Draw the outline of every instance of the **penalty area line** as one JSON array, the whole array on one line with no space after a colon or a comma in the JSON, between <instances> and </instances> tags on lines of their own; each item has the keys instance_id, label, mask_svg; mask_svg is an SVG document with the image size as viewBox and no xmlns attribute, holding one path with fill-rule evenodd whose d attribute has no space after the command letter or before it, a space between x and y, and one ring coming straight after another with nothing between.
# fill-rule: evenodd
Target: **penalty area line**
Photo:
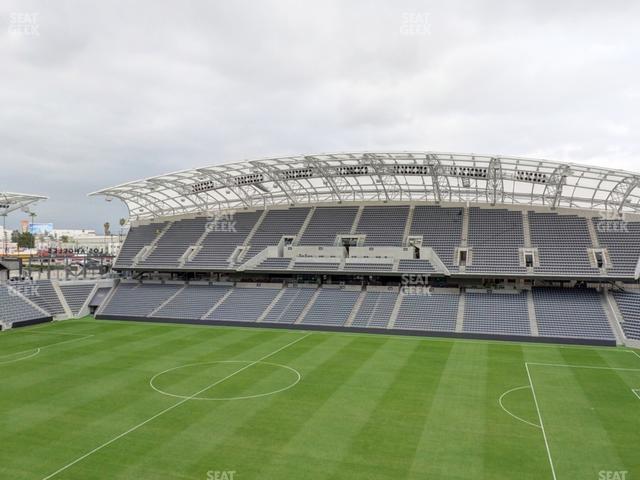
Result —
<instances>
[{"instance_id":1,"label":"penalty area line","mask_svg":"<svg viewBox=\"0 0 640 480\"><path fill-rule=\"evenodd\" d=\"M200 395L206 391L225 381L258 363L278 353L308 337L313 332L310 332L266 355L254 361L235 371L223 378L207 386L202 389L157 413L148 419L141 422L106 442L93 449L52 473L42 478L42 480L48 480L52 478L97 452L110 445L120 439L142 427L157 418L169 412Z\"/></svg>"},{"instance_id":2,"label":"penalty area line","mask_svg":"<svg viewBox=\"0 0 640 480\"><path fill-rule=\"evenodd\" d=\"M42 350L51 347L78 341L87 339L95 335L87 335L79 338L74 338L67 340L62 341L35 347L34 348L0 356L0 364L1 365L12 363L23 360L26 360L34 357L41 353ZM30 353L30 355L25 356L14 359L6 360L1 360L8 357L13 357L24 353Z\"/></svg>"}]
</instances>

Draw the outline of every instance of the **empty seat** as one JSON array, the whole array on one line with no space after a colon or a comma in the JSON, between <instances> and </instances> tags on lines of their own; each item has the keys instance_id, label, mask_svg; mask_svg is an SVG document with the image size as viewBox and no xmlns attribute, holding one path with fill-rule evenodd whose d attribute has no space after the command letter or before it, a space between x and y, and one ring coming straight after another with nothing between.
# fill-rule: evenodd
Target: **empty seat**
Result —
<instances>
[{"instance_id":1,"label":"empty seat","mask_svg":"<svg viewBox=\"0 0 640 480\"><path fill-rule=\"evenodd\" d=\"M246 261L261 252L265 247L278 245L283 236L296 236L300 230L309 212L310 208L306 207L304 208L294 208L283 210L270 210L265 216L250 242L250 248L243 258Z\"/></svg>"},{"instance_id":2,"label":"empty seat","mask_svg":"<svg viewBox=\"0 0 640 480\"><path fill-rule=\"evenodd\" d=\"M355 327L380 328L387 328L389 322L398 296L398 292L384 292L368 291L365 295L352 324Z\"/></svg>"},{"instance_id":3,"label":"empty seat","mask_svg":"<svg viewBox=\"0 0 640 480\"><path fill-rule=\"evenodd\" d=\"M250 322L255 322L263 313L275 298L279 291L278 289L266 288L248 288L236 287L231 293L223 302L207 315L206 320Z\"/></svg>"},{"instance_id":4,"label":"empty seat","mask_svg":"<svg viewBox=\"0 0 640 480\"><path fill-rule=\"evenodd\" d=\"M595 219L593 220L601 248L606 246L611 265L607 270L608 275L633 277L640 258L640 222L628 222L620 220L609 220Z\"/></svg>"},{"instance_id":5,"label":"empty seat","mask_svg":"<svg viewBox=\"0 0 640 480\"><path fill-rule=\"evenodd\" d=\"M359 291L351 291L339 289L334 289L322 288L319 293L314 303L306 314L301 323L312 325L323 325L340 326L345 324L351 312L360 293Z\"/></svg>"},{"instance_id":6,"label":"empty seat","mask_svg":"<svg viewBox=\"0 0 640 480\"><path fill-rule=\"evenodd\" d=\"M253 212L238 212L227 218L220 220L215 220L211 223L205 226L207 233L201 243L201 248L193 258L186 263L185 267L197 269L214 268L228 269L232 267L230 264L231 258L236 248L243 245L247 237L261 216L262 211L257 211Z\"/></svg>"},{"instance_id":7,"label":"empty seat","mask_svg":"<svg viewBox=\"0 0 640 480\"><path fill-rule=\"evenodd\" d=\"M358 211L358 207L317 207L314 212L309 223L300 240L299 245L308 245L329 246L334 245L338 234L349 234L356 215Z\"/></svg>"},{"instance_id":8,"label":"empty seat","mask_svg":"<svg viewBox=\"0 0 640 480\"><path fill-rule=\"evenodd\" d=\"M407 221L409 210L409 206L366 206L363 211L357 226L356 233L366 235L364 246L402 246L405 225Z\"/></svg>"},{"instance_id":9,"label":"empty seat","mask_svg":"<svg viewBox=\"0 0 640 480\"><path fill-rule=\"evenodd\" d=\"M463 332L493 334L518 335L531 335L526 292L516 294L494 293L466 293L463 327Z\"/></svg>"},{"instance_id":10,"label":"empty seat","mask_svg":"<svg viewBox=\"0 0 640 480\"><path fill-rule=\"evenodd\" d=\"M540 213L529 211L528 216L530 227L532 246L537 247L540 266L534 267L534 272L558 275L574 274L599 276L599 269L591 266L588 250L593 247L586 219L575 215L561 215L554 213Z\"/></svg>"},{"instance_id":11,"label":"empty seat","mask_svg":"<svg viewBox=\"0 0 640 480\"><path fill-rule=\"evenodd\" d=\"M169 302L153 314L154 317L178 319L186 319L195 320L200 319L228 292L231 287L226 285L217 286L201 285L188 285Z\"/></svg>"},{"instance_id":12,"label":"empty seat","mask_svg":"<svg viewBox=\"0 0 640 480\"><path fill-rule=\"evenodd\" d=\"M290 324L295 323L312 297L316 290L315 288L299 288L291 287L285 289L281 296L276 303L262 321L274 323L286 323Z\"/></svg>"},{"instance_id":13,"label":"empty seat","mask_svg":"<svg viewBox=\"0 0 640 480\"><path fill-rule=\"evenodd\" d=\"M526 273L526 268L520 265L519 248L524 246L524 239L522 213L518 211L512 211L504 209L484 209L476 207L470 207L469 214L468 246L472 249L472 264L466 266L466 271L477 273L483 272L492 273Z\"/></svg>"},{"instance_id":14,"label":"empty seat","mask_svg":"<svg viewBox=\"0 0 640 480\"><path fill-rule=\"evenodd\" d=\"M459 298L459 294L433 294L429 295L402 295L401 304L397 318L395 322L395 328L400 329L413 329L431 331L441 331L454 332L456 323Z\"/></svg>"},{"instance_id":15,"label":"empty seat","mask_svg":"<svg viewBox=\"0 0 640 480\"><path fill-rule=\"evenodd\" d=\"M622 328L627 338L636 340L640 340L640 292L631 291L627 292L614 292L613 294L614 298L623 317Z\"/></svg>"},{"instance_id":16,"label":"empty seat","mask_svg":"<svg viewBox=\"0 0 640 480\"><path fill-rule=\"evenodd\" d=\"M155 247L148 257L139 263L138 266L149 268L174 268L178 267L180 263L180 259L190 246L194 245L205 232L205 227L208 222L206 216L193 219L186 219L175 221L159 239Z\"/></svg>"},{"instance_id":17,"label":"empty seat","mask_svg":"<svg viewBox=\"0 0 640 480\"><path fill-rule=\"evenodd\" d=\"M92 282L89 283L75 284L67 284L61 283L60 288L67 303L73 314L77 315L96 285Z\"/></svg>"},{"instance_id":18,"label":"empty seat","mask_svg":"<svg viewBox=\"0 0 640 480\"><path fill-rule=\"evenodd\" d=\"M159 307L180 289L183 285L169 284L148 284L120 283L117 287L109 302L103 309L102 314L111 316L134 317L146 317Z\"/></svg>"},{"instance_id":19,"label":"empty seat","mask_svg":"<svg viewBox=\"0 0 640 480\"><path fill-rule=\"evenodd\" d=\"M610 340L616 340L603 308L600 294L594 290L586 289L538 288L533 288L533 295L534 304L540 336Z\"/></svg>"},{"instance_id":20,"label":"empty seat","mask_svg":"<svg viewBox=\"0 0 640 480\"><path fill-rule=\"evenodd\" d=\"M130 228L121 247L116 260L114 264L114 268L124 268L133 266L133 259L141 250L144 246L149 245L153 242L156 236L160 234L166 226L166 222L161 222L138 226Z\"/></svg>"},{"instance_id":21,"label":"empty seat","mask_svg":"<svg viewBox=\"0 0 640 480\"><path fill-rule=\"evenodd\" d=\"M0 321L11 323L15 323L39 319L48 317L28 302L17 292L21 292L21 285L7 287L6 285L0 285ZM22 294L28 294L27 291Z\"/></svg>"},{"instance_id":22,"label":"empty seat","mask_svg":"<svg viewBox=\"0 0 640 480\"><path fill-rule=\"evenodd\" d=\"M420 235L423 239L422 245L430 247L434 250L449 270L454 271L459 270L456 265L455 252L461 243L463 219L463 209L459 207L450 208L428 205L415 206L412 224L410 230L410 235L415 236Z\"/></svg>"}]
</instances>

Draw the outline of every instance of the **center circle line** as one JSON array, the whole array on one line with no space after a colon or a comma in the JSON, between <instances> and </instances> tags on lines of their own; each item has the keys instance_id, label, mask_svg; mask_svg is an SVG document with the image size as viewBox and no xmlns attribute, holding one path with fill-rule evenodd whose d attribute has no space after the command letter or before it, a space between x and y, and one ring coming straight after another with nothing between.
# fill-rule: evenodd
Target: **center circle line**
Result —
<instances>
[{"instance_id":1,"label":"center circle line","mask_svg":"<svg viewBox=\"0 0 640 480\"><path fill-rule=\"evenodd\" d=\"M292 388L300 382L302 377L299 371L287 365L270 362L259 361L259 362L240 360L222 360L218 361L191 363L170 368L156 374L149 380L150 387L157 392L163 395L181 399L208 401L243 400L262 397L277 394ZM192 397L188 395L180 395L167 392L157 387L154 382L157 378L164 374L180 369L194 366L219 364L220 363L234 363L271 365L276 367L283 368L292 372L296 375L296 380L289 385L279 389L268 392L252 395L232 397L222 397L218 398L212 397Z\"/></svg>"}]
</instances>

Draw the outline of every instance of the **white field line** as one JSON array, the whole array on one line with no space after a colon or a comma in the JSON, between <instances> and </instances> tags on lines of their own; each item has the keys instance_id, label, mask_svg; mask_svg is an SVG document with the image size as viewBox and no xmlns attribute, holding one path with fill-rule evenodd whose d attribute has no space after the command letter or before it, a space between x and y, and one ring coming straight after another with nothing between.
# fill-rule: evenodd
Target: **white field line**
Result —
<instances>
[{"instance_id":1,"label":"white field line","mask_svg":"<svg viewBox=\"0 0 640 480\"><path fill-rule=\"evenodd\" d=\"M640 398L640 389L632 389L632 391L638 398L639 400Z\"/></svg>"},{"instance_id":2,"label":"white field line","mask_svg":"<svg viewBox=\"0 0 640 480\"><path fill-rule=\"evenodd\" d=\"M285 387L268 392L253 395L233 397L223 397L219 398L205 397L197 397L191 398L191 400L214 401L226 401L252 399L276 394L291 389L301 381L302 377L301 373L297 370L289 366L270 362L258 362L264 365L274 366L288 370L296 375L294 382ZM220 364L221 363L241 363L246 364L252 361L232 360L224 360L226 361L204 362L183 365L165 370L155 375L150 379L149 384L151 388L160 394L176 398L183 399L187 397L186 395L179 395L164 391L154 385L154 380L166 373L184 368L194 366Z\"/></svg>"},{"instance_id":3,"label":"white field line","mask_svg":"<svg viewBox=\"0 0 640 480\"><path fill-rule=\"evenodd\" d=\"M555 469L550 450L549 444L543 422L534 386L530 372L529 368L529 364L525 362L525 366L527 374L529 380L529 384L533 395L535 405L538 416L539 421L539 425L542 431L545 445L553 479L557 480Z\"/></svg>"},{"instance_id":4,"label":"white field line","mask_svg":"<svg viewBox=\"0 0 640 480\"><path fill-rule=\"evenodd\" d=\"M159 412L106 442L93 449L64 466L52 473L42 478L42 480L48 480L52 478L95 453L106 447L157 418L171 411L208 390L238 374L256 364L278 353L311 335L311 332L302 336L280 348L254 361L235 371L223 378L211 384L196 392L192 395L183 399Z\"/></svg>"},{"instance_id":5,"label":"white field line","mask_svg":"<svg viewBox=\"0 0 640 480\"><path fill-rule=\"evenodd\" d=\"M553 462L551 455L547 436L544 427L541 414L529 368L529 365L559 367L594 369L602 370L623 371L640 372L640 369L623 368L613 367L605 367L585 365L561 364L530 362L525 362L525 366L535 403L542 431L550 465L552 470L553 480L557 479ZM633 393L640 398L640 389L636 390L631 389ZM622 350L633 353L640 358L640 356L634 350Z\"/></svg>"},{"instance_id":6,"label":"white field line","mask_svg":"<svg viewBox=\"0 0 640 480\"><path fill-rule=\"evenodd\" d=\"M518 420L536 428L541 428L540 425L530 422L514 414L508 410L506 408L503 404L503 398L510 393L516 391L524 389L530 389L530 385L523 385L525 386L516 387L509 390L503 393L500 397L498 401L500 407L508 414L514 418Z\"/></svg>"},{"instance_id":7,"label":"white field line","mask_svg":"<svg viewBox=\"0 0 640 480\"><path fill-rule=\"evenodd\" d=\"M25 360L34 357L40 353L40 348L33 348L35 349L18 352L0 357L1 358L5 358L9 356L14 356L23 353L33 352L33 353L24 357L20 357L12 360L0 361L0 365L3 365L17 362L18 361Z\"/></svg>"},{"instance_id":8,"label":"white field line","mask_svg":"<svg viewBox=\"0 0 640 480\"><path fill-rule=\"evenodd\" d=\"M0 361L0 365L2 365L16 362L21 360L25 360L34 357L40 353L42 349L48 348L54 346L65 344L86 339L95 336L93 335L87 335L79 338L75 338L41 346L34 347L34 348L5 355L0 356L0 358L12 357L24 353L35 352L30 355L11 360L4 361Z\"/></svg>"},{"instance_id":9,"label":"white field line","mask_svg":"<svg viewBox=\"0 0 640 480\"><path fill-rule=\"evenodd\" d=\"M13 357L20 354L25 353L33 352L35 350L40 349L37 347L35 347L30 349L6 354L0 356L0 359L9 357Z\"/></svg>"},{"instance_id":10,"label":"white field line","mask_svg":"<svg viewBox=\"0 0 640 480\"><path fill-rule=\"evenodd\" d=\"M640 358L640 354L637 351L633 350L627 350L632 353L639 358Z\"/></svg>"},{"instance_id":11,"label":"white field line","mask_svg":"<svg viewBox=\"0 0 640 480\"><path fill-rule=\"evenodd\" d=\"M48 344L40 347L42 349L60 345L70 343L87 339L96 336L93 334L89 334L82 337L76 338L71 339L58 342L52 344Z\"/></svg>"},{"instance_id":12,"label":"white field line","mask_svg":"<svg viewBox=\"0 0 640 480\"><path fill-rule=\"evenodd\" d=\"M590 369L607 370L623 371L640 372L640 369L627 368L617 367L611 367L595 366L585 365L563 364L546 363L530 362L526 362L526 365L548 366L555 367L580 368Z\"/></svg>"}]
</instances>

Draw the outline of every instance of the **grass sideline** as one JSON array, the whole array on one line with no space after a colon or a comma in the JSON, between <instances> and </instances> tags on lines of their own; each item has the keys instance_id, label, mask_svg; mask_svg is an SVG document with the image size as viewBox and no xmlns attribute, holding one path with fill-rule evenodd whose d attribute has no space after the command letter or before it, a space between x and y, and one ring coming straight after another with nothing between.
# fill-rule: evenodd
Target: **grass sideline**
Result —
<instances>
[{"instance_id":1,"label":"grass sideline","mask_svg":"<svg viewBox=\"0 0 640 480\"><path fill-rule=\"evenodd\" d=\"M640 399L634 391L640 389L640 355L633 350L612 348L340 333L103 321L87 318L0 332L0 375L2 379L0 443L6 446L0 453L0 479L206 479L226 474L236 480L297 478L324 479L484 478L489 479L598 479L602 472L627 472L627 478L640 478Z\"/></svg>"}]
</instances>

